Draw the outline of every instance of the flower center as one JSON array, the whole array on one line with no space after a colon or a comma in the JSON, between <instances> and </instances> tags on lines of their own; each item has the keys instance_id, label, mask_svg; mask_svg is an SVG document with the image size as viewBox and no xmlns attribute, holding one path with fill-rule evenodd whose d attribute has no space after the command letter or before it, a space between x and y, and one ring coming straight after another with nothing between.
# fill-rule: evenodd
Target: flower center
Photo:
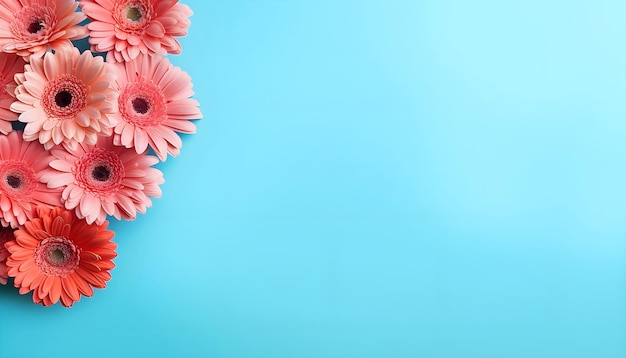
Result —
<instances>
[{"instance_id":1,"label":"flower center","mask_svg":"<svg viewBox=\"0 0 626 358\"><path fill-rule=\"evenodd\" d=\"M132 101L132 106L135 112L140 113L138 114L143 114L147 113L150 108L150 104L149 103L146 99L137 97L139 98L134 98Z\"/></svg>"},{"instance_id":2,"label":"flower center","mask_svg":"<svg viewBox=\"0 0 626 358\"><path fill-rule=\"evenodd\" d=\"M44 24L39 20L38 20L31 22L28 26L27 31L32 34L38 33L40 31L44 28Z\"/></svg>"},{"instance_id":3,"label":"flower center","mask_svg":"<svg viewBox=\"0 0 626 358\"><path fill-rule=\"evenodd\" d=\"M129 6L126 12L126 16L129 20L134 21L139 21L142 17L142 13L140 8L136 6Z\"/></svg>"},{"instance_id":4,"label":"flower center","mask_svg":"<svg viewBox=\"0 0 626 358\"><path fill-rule=\"evenodd\" d=\"M35 172L26 163L17 161L5 161L0 163L0 177L2 180L0 183L0 192L13 198L29 198L37 186L37 182Z\"/></svg>"},{"instance_id":5,"label":"flower center","mask_svg":"<svg viewBox=\"0 0 626 358\"><path fill-rule=\"evenodd\" d=\"M20 177L16 175L9 175L6 177L6 181L9 186L15 189L17 189L22 185L22 181Z\"/></svg>"},{"instance_id":6,"label":"flower center","mask_svg":"<svg viewBox=\"0 0 626 358\"><path fill-rule=\"evenodd\" d=\"M128 1L117 1L112 10L113 17L116 22L119 29L128 33L138 35L143 34L145 30L151 21L153 13L153 1L143 0L132 0Z\"/></svg>"},{"instance_id":7,"label":"flower center","mask_svg":"<svg viewBox=\"0 0 626 358\"><path fill-rule=\"evenodd\" d=\"M53 248L49 253L48 262L54 265L62 265L65 260L65 255L63 251L59 248Z\"/></svg>"},{"instance_id":8,"label":"flower center","mask_svg":"<svg viewBox=\"0 0 626 358\"><path fill-rule=\"evenodd\" d=\"M127 121L139 127L149 127L161 124L167 118L166 109L166 104L165 99L161 91L157 86L150 82L139 82L129 84L122 90L118 99L118 105L121 116Z\"/></svg>"},{"instance_id":9,"label":"flower center","mask_svg":"<svg viewBox=\"0 0 626 358\"><path fill-rule=\"evenodd\" d=\"M75 76L71 74L62 74L55 79L47 83L44 88L41 102L44 110L49 117L55 117L59 119L69 119L74 117L78 114L85 108L87 101L87 88L83 82Z\"/></svg>"},{"instance_id":10,"label":"flower center","mask_svg":"<svg viewBox=\"0 0 626 358\"><path fill-rule=\"evenodd\" d=\"M35 262L41 272L49 276L55 276L64 277L73 272L78 266L80 259L80 250L72 241L65 237L48 237L40 242L35 250L34 256Z\"/></svg>"},{"instance_id":11,"label":"flower center","mask_svg":"<svg viewBox=\"0 0 626 358\"><path fill-rule=\"evenodd\" d=\"M92 178L98 181L103 182L109 180L111 173L110 169L107 166L103 165L97 165L92 171Z\"/></svg>"},{"instance_id":12,"label":"flower center","mask_svg":"<svg viewBox=\"0 0 626 358\"><path fill-rule=\"evenodd\" d=\"M85 154L80 157L73 168L73 173L79 185L87 191L97 196L109 195L117 192L125 175L124 165L119 157L116 153L100 148L94 148L92 151Z\"/></svg>"},{"instance_id":13,"label":"flower center","mask_svg":"<svg viewBox=\"0 0 626 358\"><path fill-rule=\"evenodd\" d=\"M62 90L55 95L55 104L60 107L64 108L70 105L72 101L72 93L66 90Z\"/></svg>"},{"instance_id":14,"label":"flower center","mask_svg":"<svg viewBox=\"0 0 626 358\"><path fill-rule=\"evenodd\" d=\"M50 34L51 30L56 27L57 21L55 11L50 7L37 4L33 4L30 6L23 7L20 11L16 13L14 18L9 27L11 32L15 37L16 39L30 41L40 41Z\"/></svg>"}]
</instances>

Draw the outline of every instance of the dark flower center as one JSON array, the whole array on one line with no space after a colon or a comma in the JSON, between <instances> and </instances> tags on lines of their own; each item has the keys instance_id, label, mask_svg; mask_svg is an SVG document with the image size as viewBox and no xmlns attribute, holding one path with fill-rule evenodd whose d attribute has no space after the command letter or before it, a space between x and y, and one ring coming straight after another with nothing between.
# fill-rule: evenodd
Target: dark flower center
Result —
<instances>
[{"instance_id":1,"label":"dark flower center","mask_svg":"<svg viewBox=\"0 0 626 358\"><path fill-rule=\"evenodd\" d=\"M6 178L6 183L11 187L15 189L21 187L22 183L22 181L20 177L15 175L8 175Z\"/></svg>"},{"instance_id":2,"label":"dark flower center","mask_svg":"<svg viewBox=\"0 0 626 358\"><path fill-rule=\"evenodd\" d=\"M92 171L92 178L95 180L102 182L109 180L111 176L111 171L107 166L103 165L97 165Z\"/></svg>"},{"instance_id":3,"label":"dark flower center","mask_svg":"<svg viewBox=\"0 0 626 358\"><path fill-rule=\"evenodd\" d=\"M126 17L130 20L136 22L140 20L143 16L140 8L136 6L132 6L127 9L126 13Z\"/></svg>"},{"instance_id":4,"label":"dark flower center","mask_svg":"<svg viewBox=\"0 0 626 358\"><path fill-rule=\"evenodd\" d=\"M27 31L32 34L38 33L40 31L44 28L43 22L42 22L39 20L35 20L28 25Z\"/></svg>"},{"instance_id":5,"label":"dark flower center","mask_svg":"<svg viewBox=\"0 0 626 358\"><path fill-rule=\"evenodd\" d=\"M55 101L56 105L62 108L66 107L70 105L72 101L72 95L69 91L65 90L63 90L56 93L55 97Z\"/></svg>"},{"instance_id":6,"label":"dark flower center","mask_svg":"<svg viewBox=\"0 0 626 358\"><path fill-rule=\"evenodd\" d=\"M51 236L40 241L34 252L34 260L40 272L47 276L64 277L74 272L78 266L80 261L80 249L70 240L66 237L62 236ZM63 217L58 216L54 219L58 220Z\"/></svg>"},{"instance_id":7,"label":"dark flower center","mask_svg":"<svg viewBox=\"0 0 626 358\"><path fill-rule=\"evenodd\" d=\"M144 114L148 112L150 106L149 105L148 101L145 100L147 99L141 98L136 98L132 100L132 104L133 108L137 113Z\"/></svg>"},{"instance_id":8,"label":"dark flower center","mask_svg":"<svg viewBox=\"0 0 626 358\"><path fill-rule=\"evenodd\" d=\"M59 248L55 248L49 252L48 262L51 264L55 265L59 265L64 263L65 259L65 253Z\"/></svg>"}]
</instances>

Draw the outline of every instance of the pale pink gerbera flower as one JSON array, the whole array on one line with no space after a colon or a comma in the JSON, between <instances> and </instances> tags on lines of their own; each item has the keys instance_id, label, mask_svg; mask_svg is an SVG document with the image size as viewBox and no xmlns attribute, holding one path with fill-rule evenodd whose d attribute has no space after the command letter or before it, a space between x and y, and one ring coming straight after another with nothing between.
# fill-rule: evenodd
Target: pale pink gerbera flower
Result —
<instances>
[{"instance_id":1,"label":"pale pink gerbera flower","mask_svg":"<svg viewBox=\"0 0 626 358\"><path fill-rule=\"evenodd\" d=\"M9 255L8 251L5 246L5 243L15 239L14 234L14 229L8 227L0 226L0 284L5 285L9 276L7 270L6 260Z\"/></svg>"},{"instance_id":2,"label":"pale pink gerbera flower","mask_svg":"<svg viewBox=\"0 0 626 358\"><path fill-rule=\"evenodd\" d=\"M88 50L80 54L76 47L46 54L43 58L31 58L31 63L25 66L25 73L14 76L18 85L15 91L17 100L11 106L11 110L20 113L19 121L26 123L24 131L24 139L31 141L38 140L48 149L57 144L63 143L74 149L78 143L95 144L99 135L111 135L114 123L108 115L116 111L116 91L111 87L113 79L101 57L94 57Z\"/></svg>"},{"instance_id":3,"label":"pale pink gerbera flower","mask_svg":"<svg viewBox=\"0 0 626 358\"><path fill-rule=\"evenodd\" d=\"M189 98L193 95L191 78L178 67L173 66L166 58L158 56L140 55L135 61L113 64L112 69L116 76L116 82L119 87L118 107L120 111L115 114L117 125L115 129L115 144L124 146L128 148L134 147L137 153L142 153L150 146L162 161L166 160L168 153L173 156L178 156L182 143L181 138L174 132L195 133L195 126L190 120L202 117L197 100Z\"/></svg>"},{"instance_id":4,"label":"pale pink gerbera flower","mask_svg":"<svg viewBox=\"0 0 626 358\"><path fill-rule=\"evenodd\" d=\"M192 15L192 11L188 6L178 3L178 0L79 0L83 12L93 21L87 25L90 32L89 41L94 52L108 52L107 61L117 62L134 60L139 53L164 55L168 53L175 54L181 53L181 47L179 43L174 37L185 36L190 23L188 17Z\"/></svg>"},{"instance_id":5,"label":"pale pink gerbera flower","mask_svg":"<svg viewBox=\"0 0 626 358\"><path fill-rule=\"evenodd\" d=\"M50 207L55 206L61 206L61 189L49 189L41 180L41 176L53 158L38 142L24 142L20 132L14 131L6 135L0 135L0 221L2 225L16 227L23 224L32 217L34 208L39 205L43 204Z\"/></svg>"},{"instance_id":6,"label":"pale pink gerbera flower","mask_svg":"<svg viewBox=\"0 0 626 358\"><path fill-rule=\"evenodd\" d=\"M42 181L46 182L50 188L62 188L62 199L67 210L75 209L77 217L86 219L87 223L103 224L107 215L111 215L118 219L133 220L138 213L145 213L152 203L149 197L161 197L161 191L159 185L164 182L162 172L151 166L159 162L156 157L143 154L138 154L133 150L113 145L110 137L100 137L96 145L92 146L84 144L79 145L74 149L65 149L58 147L51 151L56 159L50 162L50 167L42 177Z\"/></svg>"},{"instance_id":7,"label":"pale pink gerbera flower","mask_svg":"<svg viewBox=\"0 0 626 358\"><path fill-rule=\"evenodd\" d=\"M0 53L0 133L6 134L12 130L11 122L17 120L18 114L10 110L10 106L15 99L15 93L16 84L14 78L15 74L19 73L24 71L24 66L25 62L22 58L15 54Z\"/></svg>"},{"instance_id":8,"label":"pale pink gerbera flower","mask_svg":"<svg viewBox=\"0 0 626 358\"><path fill-rule=\"evenodd\" d=\"M78 4L73 0L5 0L0 2L0 47L3 52L14 53L26 58L32 54L40 57L49 49L57 50L72 47L71 41L86 37L89 33L85 27L77 25L86 18L84 14L76 11Z\"/></svg>"}]
</instances>

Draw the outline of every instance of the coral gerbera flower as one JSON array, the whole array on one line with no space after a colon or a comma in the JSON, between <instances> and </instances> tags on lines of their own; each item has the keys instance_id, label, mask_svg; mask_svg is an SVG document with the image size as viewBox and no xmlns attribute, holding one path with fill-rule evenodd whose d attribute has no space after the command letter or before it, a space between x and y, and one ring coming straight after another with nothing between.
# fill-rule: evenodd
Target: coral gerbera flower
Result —
<instances>
[{"instance_id":1,"label":"coral gerbera flower","mask_svg":"<svg viewBox=\"0 0 626 358\"><path fill-rule=\"evenodd\" d=\"M0 284L6 284L7 282L8 275L6 263L6 260L9 255L8 251L5 247L5 243L14 239L14 229L7 227L2 226L0 229Z\"/></svg>"},{"instance_id":2,"label":"coral gerbera flower","mask_svg":"<svg viewBox=\"0 0 626 358\"><path fill-rule=\"evenodd\" d=\"M76 217L73 212L58 208L39 207L36 217L14 232L15 240L9 242L5 245L10 255L6 261L9 276L15 278L14 283L21 295L33 291L33 302L49 306L60 301L63 306L69 307L79 300L81 294L90 298L93 294L93 288L105 288L107 282L111 277L110 271L115 266L112 261L116 256L116 244L111 241L115 233L107 228L108 222L98 225L90 225Z\"/></svg>"},{"instance_id":3,"label":"coral gerbera flower","mask_svg":"<svg viewBox=\"0 0 626 358\"><path fill-rule=\"evenodd\" d=\"M42 175L42 181L46 182L50 188L63 188L62 197L66 210L74 209L78 218L85 218L88 224L95 222L99 224L105 221L107 215L111 215L118 219L133 220L138 213L145 213L147 208L152 205L150 197L161 197L161 191L159 185L164 182L162 172L150 166L158 163L158 159L152 155L138 154L133 150L118 146L114 146L110 137L101 137L95 146L80 144L75 150L58 148L51 151L56 159L50 162L50 168Z\"/></svg>"},{"instance_id":4,"label":"coral gerbera flower","mask_svg":"<svg viewBox=\"0 0 626 358\"><path fill-rule=\"evenodd\" d=\"M85 27L77 25L86 18L84 14L76 11L78 4L73 0L5 0L0 3L0 48L3 52L14 53L27 59L31 54L41 57L48 49L58 50L72 47L71 41L86 37L89 33Z\"/></svg>"},{"instance_id":5,"label":"coral gerbera flower","mask_svg":"<svg viewBox=\"0 0 626 358\"><path fill-rule=\"evenodd\" d=\"M179 68L172 65L167 58L158 56L140 55L135 61L113 64L112 69L116 76L116 82L119 88L118 105L119 110L115 115L117 123L115 130L115 144L130 148L134 147L137 153L143 153L149 145L161 160L165 161L168 153L173 156L178 156L182 143L181 138L174 132L195 133L195 126L190 120L202 117L197 100L189 98L194 94L190 76Z\"/></svg>"},{"instance_id":6,"label":"coral gerbera flower","mask_svg":"<svg viewBox=\"0 0 626 358\"><path fill-rule=\"evenodd\" d=\"M10 110L10 106L15 99L15 95L14 93L16 86L14 78L15 74L19 73L24 71L24 60L15 54L0 53L0 133L5 134L9 133L12 129L11 122L16 120L19 115Z\"/></svg>"},{"instance_id":7,"label":"coral gerbera flower","mask_svg":"<svg viewBox=\"0 0 626 358\"><path fill-rule=\"evenodd\" d=\"M113 79L101 57L94 57L91 52L85 51L81 55L76 47L47 54L42 58L31 58L31 62L25 66L25 73L14 76L18 85L15 92L17 99L11 106L11 110L20 113L18 120L25 123L24 139L29 141L38 140L48 149L57 144L63 143L74 149L78 143L96 144L98 135L111 135L114 123L108 115L116 111L115 104L116 91L111 87Z\"/></svg>"},{"instance_id":8,"label":"coral gerbera flower","mask_svg":"<svg viewBox=\"0 0 626 358\"><path fill-rule=\"evenodd\" d=\"M37 205L61 206L61 189L49 189L41 180L41 176L53 158L39 143L23 141L21 132L14 131L6 135L0 135L0 221L2 225L15 227L23 224L32 217L32 212Z\"/></svg>"},{"instance_id":9,"label":"coral gerbera flower","mask_svg":"<svg viewBox=\"0 0 626 358\"><path fill-rule=\"evenodd\" d=\"M139 53L164 55L168 53L175 54L181 53L181 47L179 43L174 37L185 36L190 23L188 17L192 15L192 11L188 6L178 3L178 0L80 0L82 11L93 21L87 25L89 32L89 41L94 52L108 52L107 61L116 62L135 60Z\"/></svg>"}]
</instances>

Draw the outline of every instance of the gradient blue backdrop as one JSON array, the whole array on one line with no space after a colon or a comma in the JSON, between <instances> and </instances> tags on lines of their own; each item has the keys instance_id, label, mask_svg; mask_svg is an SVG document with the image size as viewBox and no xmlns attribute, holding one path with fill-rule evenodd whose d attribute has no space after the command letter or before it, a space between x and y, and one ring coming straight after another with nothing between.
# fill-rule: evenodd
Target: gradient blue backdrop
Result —
<instances>
[{"instance_id":1,"label":"gradient blue backdrop","mask_svg":"<svg viewBox=\"0 0 626 358\"><path fill-rule=\"evenodd\" d=\"M0 357L594 357L626 357L626 3L622 0L571 1L265 0L186 0L195 12L183 55L170 58L191 74L205 118L198 122L198 135L185 137L182 154L160 166L166 177L162 196L148 213L134 222L113 222L120 253L108 287L70 309L37 307L10 287L0 287Z\"/></svg>"}]
</instances>

